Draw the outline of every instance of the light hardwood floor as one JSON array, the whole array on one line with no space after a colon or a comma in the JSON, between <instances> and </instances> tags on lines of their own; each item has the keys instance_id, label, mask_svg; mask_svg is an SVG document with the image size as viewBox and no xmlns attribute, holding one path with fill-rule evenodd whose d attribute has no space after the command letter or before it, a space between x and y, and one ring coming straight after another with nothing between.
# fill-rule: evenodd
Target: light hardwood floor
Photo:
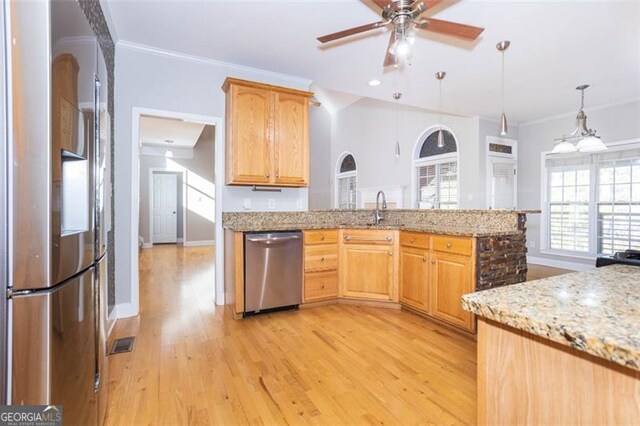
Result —
<instances>
[{"instance_id":1,"label":"light hardwood floor","mask_svg":"<svg viewBox=\"0 0 640 426\"><path fill-rule=\"evenodd\" d=\"M187 248L167 245L140 251L140 318L119 320L112 337L137 336L134 352L110 356L110 394L106 425L259 424L315 424L326 425L379 423L396 424L474 424L476 413L476 341L406 311L345 305L336 305L257 316L238 321L230 319L221 307L214 307L214 249L209 247Z\"/></svg>"}]
</instances>

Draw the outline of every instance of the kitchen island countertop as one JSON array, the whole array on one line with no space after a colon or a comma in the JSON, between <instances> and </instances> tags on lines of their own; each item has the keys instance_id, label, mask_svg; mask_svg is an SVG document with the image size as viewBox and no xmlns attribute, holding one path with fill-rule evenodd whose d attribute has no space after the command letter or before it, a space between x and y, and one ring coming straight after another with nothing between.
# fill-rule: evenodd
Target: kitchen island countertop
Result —
<instances>
[{"instance_id":1,"label":"kitchen island countertop","mask_svg":"<svg viewBox=\"0 0 640 426\"><path fill-rule=\"evenodd\" d=\"M544 338L635 370L640 372L640 275L640 268L626 265L614 265L582 272L572 273L463 295L462 308L479 316Z\"/></svg>"}]
</instances>

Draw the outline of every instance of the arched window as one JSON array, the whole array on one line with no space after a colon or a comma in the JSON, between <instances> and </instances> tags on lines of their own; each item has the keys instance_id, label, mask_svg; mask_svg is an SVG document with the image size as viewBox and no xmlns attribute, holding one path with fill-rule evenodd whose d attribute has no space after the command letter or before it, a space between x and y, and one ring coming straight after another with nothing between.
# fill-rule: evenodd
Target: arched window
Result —
<instances>
[{"instance_id":1,"label":"arched window","mask_svg":"<svg viewBox=\"0 0 640 426\"><path fill-rule=\"evenodd\" d=\"M438 147L438 134L440 126L430 131L427 131L418 144L414 158L414 172L416 177L415 198L419 209L458 209L458 151L457 142L454 136L450 131L442 129L444 143L443 147Z\"/></svg>"},{"instance_id":2,"label":"arched window","mask_svg":"<svg viewBox=\"0 0 640 426\"><path fill-rule=\"evenodd\" d=\"M355 209L357 205L357 180L356 161L352 154L346 152L339 157L336 169L336 207L340 209Z\"/></svg>"}]
</instances>

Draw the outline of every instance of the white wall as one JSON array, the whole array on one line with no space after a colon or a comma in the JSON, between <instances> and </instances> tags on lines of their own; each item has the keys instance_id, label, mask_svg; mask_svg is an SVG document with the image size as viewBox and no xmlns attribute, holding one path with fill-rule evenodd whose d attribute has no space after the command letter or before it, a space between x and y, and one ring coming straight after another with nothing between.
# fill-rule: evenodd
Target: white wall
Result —
<instances>
[{"instance_id":1,"label":"white wall","mask_svg":"<svg viewBox=\"0 0 640 426\"><path fill-rule=\"evenodd\" d=\"M429 127L439 124L439 116L417 108L399 106L399 112L401 155L400 159L395 159L396 128L395 103L364 98L334 113L331 138L330 169L333 177L337 160L344 151L352 152L357 162L358 188L367 188L391 186L405 186L405 208L414 208L414 192L412 188L413 159L414 149L423 134ZM484 159L480 157L479 118L472 118L445 116L442 123L451 129L458 142L458 150L460 154L459 166L460 208L484 208L484 176L481 169ZM335 189L332 183L332 201Z\"/></svg>"},{"instance_id":2,"label":"white wall","mask_svg":"<svg viewBox=\"0 0 640 426\"><path fill-rule=\"evenodd\" d=\"M518 194L519 207L523 209L541 209L541 152L552 151L554 144L554 139L570 132L574 129L576 111L562 116L543 121L523 124L519 127ZM597 130L605 143L634 139L640 137L640 99L632 102L610 107L591 110L586 109L589 127ZM558 259L557 255L551 256L540 254L540 215L528 215L527 234L530 256L551 259ZM580 263L593 264L593 260L582 260L568 257L562 260Z\"/></svg>"},{"instance_id":3,"label":"white wall","mask_svg":"<svg viewBox=\"0 0 640 426\"><path fill-rule=\"evenodd\" d=\"M309 196L309 209L325 209L333 207L331 195L333 168L330 161L331 147L331 115L323 105L318 107L312 107L310 111L310 173Z\"/></svg>"},{"instance_id":4,"label":"white wall","mask_svg":"<svg viewBox=\"0 0 640 426\"><path fill-rule=\"evenodd\" d=\"M116 50L115 93L115 194L116 303L119 315L136 315L138 311L137 301L133 299L132 285L137 286L137 256L131 244L132 235L137 235L137 230L132 228L132 223L137 223L137 217L132 221L133 207L131 197L134 177L132 159L132 108L137 107L223 118L225 114L224 94L221 87L226 77L231 76L301 89L308 89L311 81L239 66L231 66L211 61L180 57L155 50L144 49L128 44L118 43ZM283 189L282 193L254 193L248 188L222 186L216 189L218 200L222 202L222 209L228 211L241 210L245 197L251 200L253 210L267 209L269 199L276 199L276 210L306 209L308 204L308 189ZM222 279L222 250L217 250L217 280ZM216 141L216 154L224 159L224 148L223 137ZM216 180L220 172L224 175L223 170L216 170Z\"/></svg>"}]
</instances>

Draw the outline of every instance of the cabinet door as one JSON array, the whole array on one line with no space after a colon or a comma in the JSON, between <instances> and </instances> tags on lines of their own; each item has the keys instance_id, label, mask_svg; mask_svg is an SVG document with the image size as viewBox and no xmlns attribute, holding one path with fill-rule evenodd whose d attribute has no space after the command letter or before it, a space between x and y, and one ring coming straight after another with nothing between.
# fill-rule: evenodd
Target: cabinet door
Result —
<instances>
[{"instance_id":1,"label":"cabinet door","mask_svg":"<svg viewBox=\"0 0 640 426\"><path fill-rule=\"evenodd\" d=\"M228 135L227 153L228 159L227 164L231 164L226 183L235 184L268 184L271 180L271 163L270 158L272 139L272 129L271 110L272 92L259 88L239 86L232 86L227 105L227 128L232 133Z\"/></svg>"},{"instance_id":2,"label":"cabinet door","mask_svg":"<svg viewBox=\"0 0 640 426\"><path fill-rule=\"evenodd\" d=\"M409 306L424 312L428 312L429 268L429 253L425 250L408 247L400 247L400 293L399 298L401 302Z\"/></svg>"},{"instance_id":3,"label":"cabinet door","mask_svg":"<svg viewBox=\"0 0 640 426\"><path fill-rule=\"evenodd\" d=\"M309 165L309 132L308 99L302 96L275 92L274 98L274 182L281 185L302 186L308 185Z\"/></svg>"},{"instance_id":4,"label":"cabinet door","mask_svg":"<svg viewBox=\"0 0 640 426\"><path fill-rule=\"evenodd\" d=\"M394 252L392 246L365 245L343 245L340 268L341 280L341 295L345 297L352 297L382 300L393 300L394 272Z\"/></svg>"},{"instance_id":5,"label":"cabinet door","mask_svg":"<svg viewBox=\"0 0 640 426\"><path fill-rule=\"evenodd\" d=\"M430 312L432 316L470 331L474 330L475 326L472 314L463 310L461 306L461 299L462 295L473 292L474 287L472 270L473 266L473 257L445 253L433 252L431 256L430 272L431 278Z\"/></svg>"}]
</instances>

